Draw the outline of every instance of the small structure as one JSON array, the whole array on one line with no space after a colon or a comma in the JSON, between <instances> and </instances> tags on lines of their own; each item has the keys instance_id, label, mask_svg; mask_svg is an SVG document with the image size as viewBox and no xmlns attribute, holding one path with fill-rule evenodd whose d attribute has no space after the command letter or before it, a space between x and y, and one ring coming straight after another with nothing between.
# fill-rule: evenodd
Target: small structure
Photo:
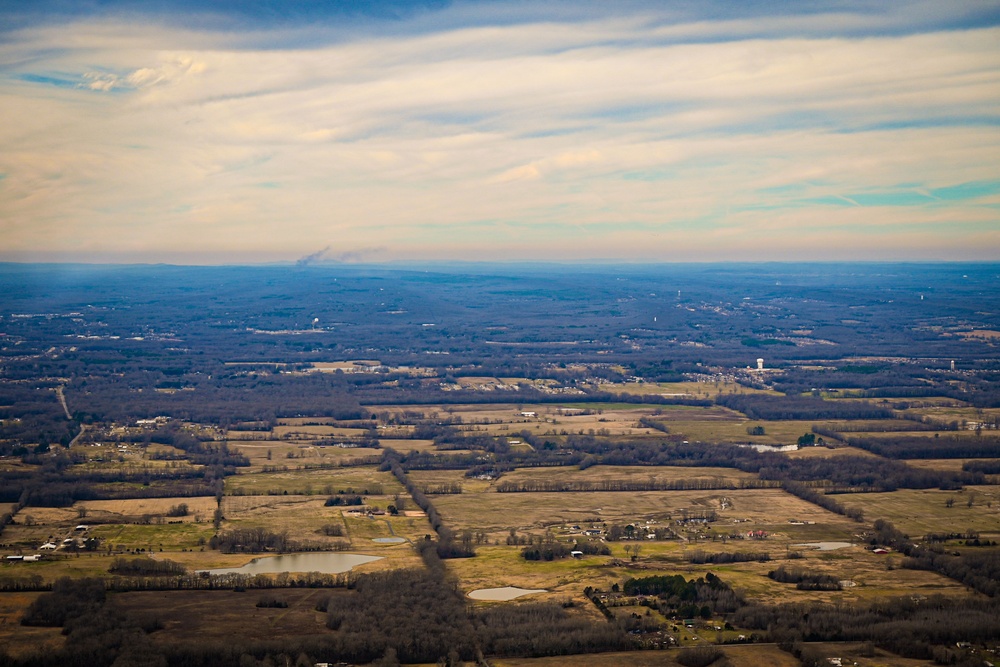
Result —
<instances>
[{"instance_id":1,"label":"small structure","mask_svg":"<svg viewBox=\"0 0 1000 667\"><path fill-rule=\"evenodd\" d=\"M764 370L764 359L762 358L757 358L756 363L757 361L757 370Z\"/></svg>"},{"instance_id":2,"label":"small structure","mask_svg":"<svg viewBox=\"0 0 1000 667\"><path fill-rule=\"evenodd\" d=\"M578 550L573 550L570 555L574 558L579 559L583 557L583 552Z\"/></svg>"},{"instance_id":3,"label":"small structure","mask_svg":"<svg viewBox=\"0 0 1000 667\"><path fill-rule=\"evenodd\" d=\"M537 413L534 411L521 411L520 415L523 417L532 418L536 417Z\"/></svg>"},{"instance_id":4,"label":"small structure","mask_svg":"<svg viewBox=\"0 0 1000 667\"><path fill-rule=\"evenodd\" d=\"M47 542L39 547L40 550L53 550L57 549L57 545L53 543L49 542Z\"/></svg>"}]
</instances>

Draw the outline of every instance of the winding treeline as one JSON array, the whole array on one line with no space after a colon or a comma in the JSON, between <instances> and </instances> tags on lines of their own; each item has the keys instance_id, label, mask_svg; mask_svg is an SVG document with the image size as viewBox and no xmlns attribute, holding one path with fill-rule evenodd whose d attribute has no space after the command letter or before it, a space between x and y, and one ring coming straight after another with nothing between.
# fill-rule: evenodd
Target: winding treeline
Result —
<instances>
[{"instance_id":1,"label":"winding treeline","mask_svg":"<svg viewBox=\"0 0 1000 667\"><path fill-rule=\"evenodd\" d=\"M475 551L471 531L464 531L460 536L456 536L454 532L445 525L440 515L428 496L407 475L401 464L401 456L394 450L387 448L384 452L382 469L388 469L404 487L417 505L425 512L428 520L438 537L435 547L437 554L440 558L458 558L475 556Z\"/></svg>"}]
</instances>

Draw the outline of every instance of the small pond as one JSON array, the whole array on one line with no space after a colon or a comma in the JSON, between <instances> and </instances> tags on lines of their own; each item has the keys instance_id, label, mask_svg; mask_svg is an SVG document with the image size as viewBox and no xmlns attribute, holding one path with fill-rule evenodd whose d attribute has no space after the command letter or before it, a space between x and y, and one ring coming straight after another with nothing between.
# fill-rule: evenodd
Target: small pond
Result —
<instances>
[{"instance_id":1,"label":"small pond","mask_svg":"<svg viewBox=\"0 0 1000 667\"><path fill-rule=\"evenodd\" d=\"M508 586L508 587L485 589L478 589L473 591L468 594L469 597L476 600L499 601L505 601L532 594L546 592L544 589L525 589Z\"/></svg>"},{"instance_id":2,"label":"small pond","mask_svg":"<svg viewBox=\"0 0 1000 667\"><path fill-rule=\"evenodd\" d=\"M382 559L381 557L347 553L315 552L317 553L289 554L256 558L241 567L204 570L210 574L227 574L231 573L250 574L266 574L286 572L318 572L328 574L347 572L355 566Z\"/></svg>"},{"instance_id":3,"label":"small pond","mask_svg":"<svg viewBox=\"0 0 1000 667\"><path fill-rule=\"evenodd\" d=\"M820 551L830 551L845 548L852 546L851 543L845 542L828 541L826 542L818 542L798 544L792 545L796 547L808 547Z\"/></svg>"},{"instance_id":4,"label":"small pond","mask_svg":"<svg viewBox=\"0 0 1000 667\"><path fill-rule=\"evenodd\" d=\"M376 543L385 544L398 544L406 542L405 538L399 537L381 537L379 538L373 538L372 541Z\"/></svg>"}]
</instances>

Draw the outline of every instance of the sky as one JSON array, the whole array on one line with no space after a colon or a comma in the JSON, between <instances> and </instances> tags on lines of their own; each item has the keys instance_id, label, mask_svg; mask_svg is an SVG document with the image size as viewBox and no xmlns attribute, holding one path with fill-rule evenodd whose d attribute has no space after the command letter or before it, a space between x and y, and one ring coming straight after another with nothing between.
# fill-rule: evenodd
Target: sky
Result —
<instances>
[{"instance_id":1,"label":"sky","mask_svg":"<svg viewBox=\"0 0 1000 667\"><path fill-rule=\"evenodd\" d=\"M664 1L570 2L355 0L0 0L0 261L216 264L435 261L1000 261L1000 0L771 2Z\"/></svg>"}]
</instances>

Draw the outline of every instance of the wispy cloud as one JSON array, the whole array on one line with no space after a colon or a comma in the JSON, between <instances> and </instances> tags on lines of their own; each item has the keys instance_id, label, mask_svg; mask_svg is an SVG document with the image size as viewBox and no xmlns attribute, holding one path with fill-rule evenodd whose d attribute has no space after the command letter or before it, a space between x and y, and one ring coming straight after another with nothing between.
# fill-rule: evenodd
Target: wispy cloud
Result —
<instances>
[{"instance_id":1,"label":"wispy cloud","mask_svg":"<svg viewBox=\"0 0 1000 667\"><path fill-rule=\"evenodd\" d=\"M680 13L640 2L613 13L587 2L553 12L518 3L459 4L430 11L422 4L389 19L368 16L350 21L282 22L272 31L249 19L239 31L194 30L195 21L84 15L53 22L26 19L0 43L0 143L0 218L5 242L0 259L157 259L165 261L355 260L362 258L579 258L692 259L852 257L858 248L848 240L866 226L881 230L866 237L865 252L883 257L1000 258L988 225L999 228L996 155L1000 153L1000 30L996 3L908 3L905 9L835 4L771 15L750 2L743 16L728 15L713 4Z\"/></svg>"}]
</instances>

